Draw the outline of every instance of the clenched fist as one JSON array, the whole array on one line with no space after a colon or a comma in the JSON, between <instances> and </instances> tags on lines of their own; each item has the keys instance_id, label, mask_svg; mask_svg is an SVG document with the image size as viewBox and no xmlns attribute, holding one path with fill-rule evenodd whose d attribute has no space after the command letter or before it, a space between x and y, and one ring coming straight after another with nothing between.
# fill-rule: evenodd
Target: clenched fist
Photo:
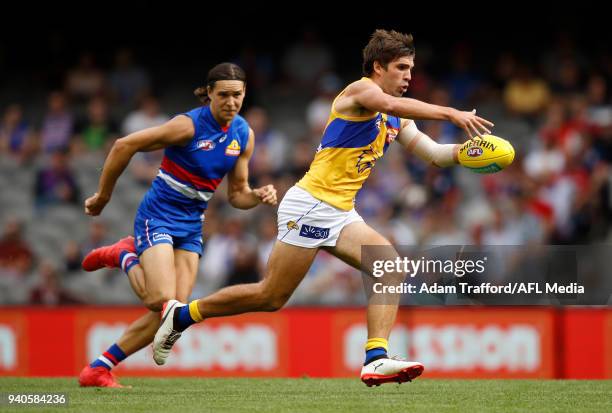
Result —
<instances>
[{"instance_id":1,"label":"clenched fist","mask_svg":"<svg viewBox=\"0 0 612 413\"><path fill-rule=\"evenodd\" d=\"M92 216L99 216L105 206L108 202L110 198L103 197L96 193L85 201L85 214Z\"/></svg>"},{"instance_id":2,"label":"clenched fist","mask_svg":"<svg viewBox=\"0 0 612 413\"><path fill-rule=\"evenodd\" d=\"M269 185L254 189L253 191L258 198L259 198L262 203L272 205L277 205L277 192L273 185L269 184Z\"/></svg>"}]
</instances>

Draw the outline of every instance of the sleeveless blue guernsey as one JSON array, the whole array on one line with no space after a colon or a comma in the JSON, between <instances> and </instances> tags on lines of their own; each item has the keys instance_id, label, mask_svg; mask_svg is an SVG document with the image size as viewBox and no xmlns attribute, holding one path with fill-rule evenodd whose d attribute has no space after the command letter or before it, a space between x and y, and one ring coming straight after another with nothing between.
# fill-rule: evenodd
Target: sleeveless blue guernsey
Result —
<instances>
[{"instance_id":1,"label":"sleeveless blue guernsey","mask_svg":"<svg viewBox=\"0 0 612 413\"><path fill-rule=\"evenodd\" d=\"M248 142L249 126L245 119L237 114L228 128L221 127L212 115L209 105L183 113L193 121L195 131L193 139L184 146L172 146L165 149L164 156L158 174L140 205L135 220L135 235L138 255L148 248L159 243L170 243L175 247L202 254L201 230L207 205L224 176L233 168L239 156L246 148Z\"/></svg>"}]
</instances>

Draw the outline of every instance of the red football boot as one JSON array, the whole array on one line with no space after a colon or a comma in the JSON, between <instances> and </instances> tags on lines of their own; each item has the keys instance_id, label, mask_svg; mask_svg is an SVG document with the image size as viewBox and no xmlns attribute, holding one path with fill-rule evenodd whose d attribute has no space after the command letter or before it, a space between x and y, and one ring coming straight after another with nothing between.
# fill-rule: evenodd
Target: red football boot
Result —
<instances>
[{"instance_id":1,"label":"red football boot","mask_svg":"<svg viewBox=\"0 0 612 413\"><path fill-rule=\"evenodd\" d=\"M100 387L123 388L124 386L119 383L111 371L103 367L96 367L92 368L88 364L81 372L79 376L79 383L81 387Z\"/></svg>"},{"instance_id":2,"label":"red football boot","mask_svg":"<svg viewBox=\"0 0 612 413\"><path fill-rule=\"evenodd\" d=\"M119 268L121 263L119 261L120 254L124 251L128 251L134 253L136 252L134 240L134 236L128 236L111 245L98 248L91 251L82 261L82 268L86 271L94 271L104 267L115 268Z\"/></svg>"}]
</instances>

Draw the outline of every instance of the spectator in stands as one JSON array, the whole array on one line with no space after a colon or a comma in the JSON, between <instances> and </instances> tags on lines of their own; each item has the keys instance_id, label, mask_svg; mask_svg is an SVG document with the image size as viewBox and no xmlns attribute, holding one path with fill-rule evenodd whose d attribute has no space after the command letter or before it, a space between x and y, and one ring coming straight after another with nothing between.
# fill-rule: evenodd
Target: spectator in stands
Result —
<instances>
[{"instance_id":1,"label":"spectator in stands","mask_svg":"<svg viewBox=\"0 0 612 413\"><path fill-rule=\"evenodd\" d=\"M161 112L158 100L152 95L141 97L139 108L127 115L122 124L121 132L125 135L130 134L140 130L160 125L166 122L170 119L167 115Z\"/></svg>"},{"instance_id":2,"label":"spectator in stands","mask_svg":"<svg viewBox=\"0 0 612 413\"><path fill-rule=\"evenodd\" d=\"M459 43L454 46L451 59L451 65L452 69L446 81L446 88L449 92L452 104L455 105L470 103L481 84L481 81L472 68L471 62L472 50L469 44L465 43Z\"/></svg>"},{"instance_id":3,"label":"spectator in stands","mask_svg":"<svg viewBox=\"0 0 612 413\"><path fill-rule=\"evenodd\" d=\"M292 46L288 50L283 58L282 64L284 72L288 79L294 83L296 87L310 88L314 87L319 77L325 73L333 69L334 64L332 52L324 43L320 42L318 34L313 28L306 28L303 32L301 40Z\"/></svg>"},{"instance_id":4,"label":"spectator in stands","mask_svg":"<svg viewBox=\"0 0 612 413\"><path fill-rule=\"evenodd\" d=\"M308 105L306 111L306 120L311 133L315 135L322 136L324 130L327 124L333 100L340 91L341 85L341 81L336 74L330 72L322 76L319 80L317 86L317 94L314 98Z\"/></svg>"},{"instance_id":5,"label":"spectator in stands","mask_svg":"<svg viewBox=\"0 0 612 413\"><path fill-rule=\"evenodd\" d=\"M29 124L23 117L23 111L21 105L17 104L11 104L6 109L0 122L0 154L6 153L14 157L21 163L25 163L31 159L35 152L35 144L33 138L33 132Z\"/></svg>"},{"instance_id":6,"label":"spectator in stands","mask_svg":"<svg viewBox=\"0 0 612 413\"><path fill-rule=\"evenodd\" d=\"M151 88L151 82L150 77L145 69L134 62L134 55L132 50L127 48L123 48L116 53L114 67L109 77L109 82L114 100L121 105L127 107L131 107L141 98L148 94Z\"/></svg>"},{"instance_id":7,"label":"spectator in stands","mask_svg":"<svg viewBox=\"0 0 612 413\"><path fill-rule=\"evenodd\" d=\"M33 288L30 294L30 304L51 306L75 304L81 304L83 302L62 287L60 277L56 267L51 261L43 261L38 269L39 279L38 285Z\"/></svg>"},{"instance_id":8,"label":"spectator in stands","mask_svg":"<svg viewBox=\"0 0 612 413\"><path fill-rule=\"evenodd\" d=\"M222 285L226 285L228 277L233 271L237 256L242 253L239 248L245 240L245 223L243 219L235 216L225 218L215 217L215 221L220 221L220 224L213 223L213 219L209 219L211 215L207 212L206 226L211 228L206 228L205 231L209 235L206 241L203 257L200 263L200 267L205 276L214 282Z\"/></svg>"},{"instance_id":9,"label":"spectator in stands","mask_svg":"<svg viewBox=\"0 0 612 413\"><path fill-rule=\"evenodd\" d=\"M285 135L270 126L267 110L260 107L256 106L250 108L245 114L246 119L254 132L257 144L257 148L251 161L251 169L254 179L262 175L279 172L287 161L287 139Z\"/></svg>"},{"instance_id":10,"label":"spectator in stands","mask_svg":"<svg viewBox=\"0 0 612 413\"><path fill-rule=\"evenodd\" d=\"M287 167L287 171L294 177L300 179L306 172L315 154L316 147L310 140L299 140L294 144L292 149L288 155L290 161Z\"/></svg>"},{"instance_id":11,"label":"spectator in stands","mask_svg":"<svg viewBox=\"0 0 612 413\"><path fill-rule=\"evenodd\" d=\"M589 118L592 123L603 129L606 129L606 133L609 137L610 133L607 129L612 128L612 105L608 97L608 85L606 79L602 76L597 74L590 77L587 84L586 96L588 100L588 104Z\"/></svg>"},{"instance_id":12,"label":"spectator in stands","mask_svg":"<svg viewBox=\"0 0 612 413\"><path fill-rule=\"evenodd\" d=\"M170 119L167 115L161 112L157 99L149 95L141 98L141 102L139 108L128 115L123 122L122 127L122 133L125 135L147 128L161 125ZM163 150L150 152L138 152L132 159L130 163L130 169L139 183L147 187L156 175L163 157Z\"/></svg>"},{"instance_id":13,"label":"spectator in stands","mask_svg":"<svg viewBox=\"0 0 612 413\"><path fill-rule=\"evenodd\" d=\"M275 217L271 215L265 215L259 222L257 235L258 253L258 260L257 267L260 274L264 274L268 259L277 236L277 226Z\"/></svg>"},{"instance_id":14,"label":"spectator in stands","mask_svg":"<svg viewBox=\"0 0 612 413\"><path fill-rule=\"evenodd\" d=\"M66 80L66 90L70 97L77 102L85 102L96 96L104 95L107 80L103 71L96 66L94 55L89 52L85 52L79 58L78 65L69 71Z\"/></svg>"},{"instance_id":15,"label":"spectator in stands","mask_svg":"<svg viewBox=\"0 0 612 413\"><path fill-rule=\"evenodd\" d=\"M224 286L249 283L255 283L260 281L260 274L258 270L258 257L256 243L253 238L246 237L242 237L237 243L235 247L236 249L232 264L231 269L228 275Z\"/></svg>"},{"instance_id":16,"label":"spectator in stands","mask_svg":"<svg viewBox=\"0 0 612 413\"><path fill-rule=\"evenodd\" d=\"M23 277L31 270L34 258L30 245L23 237L23 231L24 229L23 222L15 218L8 218L5 223L2 238L0 238L0 273L4 276L10 274L15 277Z\"/></svg>"},{"instance_id":17,"label":"spectator in stands","mask_svg":"<svg viewBox=\"0 0 612 413\"><path fill-rule=\"evenodd\" d=\"M550 98L550 91L546 82L538 77L534 76L532 68L526 64L522 64L518 68L515 75L509 81L505 87L503 97L505 105L510 112L518 115L525 116L533 120L534 116L540 114L546 107Z\"/></svg>"},{"instance_id":18,"label":"spectator in stands","mask_svg":"<svg viewBox=\"0 0 612 413\"><path fill-rule=\"evenodd\" d=\"M81 264L83 256L80 249L79 244L72 239L65 244L63 249L64 267L68 273L81 271Z\"/></svg>"},{"instance_id":19,"label":"spectator in stands","mask_svg":"<svg viewBox=\"0 0 612 413\"><path fill-rule=\"evenodd\" d=\"M274 61L271 56L259 49L248 44L243 47L239 55L232 61L243 68L248 75L249 87L250 90L249 97L254 90L257 93L266 90L275 74L275 66Z\"/></svg>"},{"instance_id":20,"label":"spectator in stands","mask_svg":"<svg viewBox=\"0 0 612 413\"><path fill-rule=\"evenodd\" d=\"M530 150L524 159L524 168L527 175L531 178L544 181L548 181L562 172L565 166L565 157L562 151L559 147L558 142L554 137L544 135L542 144Z\"/></svg>"},{"instance_id":21,"label":"spectator in stands","mask_svg":"<svg viewBox=\"0 0 612 413\"><path fill-rule=\"evenodd\" d=\"M577 69L588 67L586 56L577 48L575 40L568 33L561 32L557 33L555 44L548 48L541 54L542 60L539 65L543 68L546 79L555 84L559 85L563 76L562 71L566 69L565 63L570 62L575 62Z\"/></svg>"},{"instance_id":22,"label":"spectator in stands","mask_svg":"<svg viewBox=\"0 0 612 413\"><path fill-rule=\"evenodd\" d=\"M90 251L108 244L109 243L108 232L108 223L105 222L99 219L91 221L90 225L89 230L88 238L82 243L80 252L83 256Z\"/></svg>"},{"instance_id":23,"label":"spectator in stands","mask_svg":"<svg viewBox=\"0 0 612 413\"><path fill-rule=\"evenodd\" d=\"M493 221L490 225L486 227L482 235L482 245L518 245L523 244L524 240L520 225L512 219L513 215L509 213L508 208L503 209L498 206L494 209Z\"/></svg>"},{"instance_id":24,"label":"spectator in stands","mask_svg":"<svg viewBox=\"0 0 612 413\"><path fill-rule=\"evenodd\" d=\"M62 92L54 91L49 95L47 112L44 117L40 133L42 149L45 153L50 153L59 149L64 149L68 148L72 137L74 125L74 119L73 115L67 106L66 97Z\"/></svg>"},{"instance_id":25,"label":"spectator in stands","mask_svg":"<svg viewBox=\"0 0 612 413\"><path fill-rule=\"evenodd\" d=\"M104 99L100 97L95 97L88 103L86 118L79 122L76 126L75 146L78 152L84 149L90 151L101 150L114 139L118 136L118 126L109 116L108 111L108 107Z\"/></svg>"},{"instance_id":26,"label":"spectator in stands","mask_svg":"<svg viewBox=\"0 0 612 413\"><path fill-rule=\"evenodd\" d=\"M513 79L516 74L518 64L516 55L508 51L503 51L497 56L493 76L493 83L498 90L503 90L509 82Z\"/></svg>"},{"instance_id":27,"label":"spectator in stands","mask_svg":"<svg viewBox=\"0 0 612 413\"><path fill-rule=\"evenodd\" d=\"M43 208L48 205L55 204L72 204L76 206L80 204L80 193L73 173L69 166L69 153L67 149L57 149L51 155L49 165L41 169L37 172L35 186L35 195L36 203L38 208Z\"/></svg>"},{"instance_id":28,"label":"spectator in stands","mask_svg":"<svg viewBox=\"0 0 612 413\"><path fill-rule=\"evenodd\" d=\"M587 86L586 98L588 103L587 114L589 122L593 128L596 128L594 147L598 152L600 157L608 162L612 162L612 103L609 98L609 94L608 83L603 76L597 74L590 76Z\"/></svg>"},{"instance_id":29,"label":"spectator in stands","mask_svg":"<svg viewBox=\"0 0 612 413\"><path fill-rule=\"evenodd\" d=\"M553 79L552 88L557 95L568 96L582 92L581 87L581 74L579 64L571 58L566 58L561 61L561 64L558 69L558 76Z\"/></svg>"}]
</instances>

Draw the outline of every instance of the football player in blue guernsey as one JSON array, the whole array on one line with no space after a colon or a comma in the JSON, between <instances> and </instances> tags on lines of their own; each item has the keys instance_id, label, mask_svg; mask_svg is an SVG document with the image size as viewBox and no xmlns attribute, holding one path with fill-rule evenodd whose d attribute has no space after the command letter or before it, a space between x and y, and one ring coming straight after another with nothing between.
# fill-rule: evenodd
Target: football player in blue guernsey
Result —
<instances>
[{"instance_id":1,"label":"football player in blue guernsey","mask_svg":"<svg viewBox=\"0 0 612 413\"><path fill-rule=\"evenodd\" d=\"M88 254L83 261L83 269L92 271L105 267L120 267L127 275L134 291L150 311L130 325L120 339L81 372L79 382L81 386L120 387L110 370L131 354L151 343L160 322L160 312L164 303L171 299L186 301L190 295L196 279L199 259L203 251L202 226L207 205L224 176L228 175L228 196L231 206L242 209L250 209L261 203L272 205L277 203L275 188L271 184L254 190L248 185L248 164L254 149L255 137L246 120L239 115L246 89L246 78L243 69L231 63L222 63L209 70L206 86L198 89L194 93L204 102L202 106L175 117L163 125L133 133L115 142L104 164L97 192L85 201L85 214L98 216L110 199L116 181L135 153L165 148L164 157L157 176L139 206L134 223L134 237L127 237L113 245L96 249Z\"/></svg>"},{"instance_id":2,"label":"football player in blue guernsey","mask_svg":"<svg viewBox=\"0 0 612 413\"><path fill-rule=\"evenodd\" d=\"M373 260L395 261L399 256L388 240L365 223L354 207L355 195L392 142L397 142L399 147L437 167L449 167L458 163L458 145L437 143L417 128L413 119L447 120L466 131L468 136L480 136L488 133L492 123L475 115L475 110L465 111L430 104L401 96L407 91L415 58L412 35L377 29L363 51L363 78L348 85L334 100L321 142L307 173L295 186L288 190L278 208L278 238L272 250L264 279L258 283L231 286L188 304L171 300L163 310L162 322L154 340L154 361L164 365L174 343L186 328L205 319L253 311L273 311L282 307L305 276L319 250L324 250L358 269L371 274ZM389 335L396 317L399 300L399 294L373 295L370 290L367 312L367 340L365 344L365 359L360 379L369 386L385 383L410 381L421 374L424 368L421 363L396 359L387 355ZM403 280L405 273L387 273L376 282L391 282L393 287ZM375 257L361 246L387 246Z\"/></svg>"}]
</instances>

